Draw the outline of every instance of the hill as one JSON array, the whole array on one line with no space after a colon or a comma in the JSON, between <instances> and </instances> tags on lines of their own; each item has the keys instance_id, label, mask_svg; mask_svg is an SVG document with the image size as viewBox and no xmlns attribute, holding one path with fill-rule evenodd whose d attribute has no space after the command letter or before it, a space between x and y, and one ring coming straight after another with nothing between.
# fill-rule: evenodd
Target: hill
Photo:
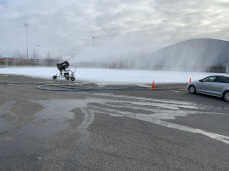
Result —
<instances>
[{"instance_id":1,"label":"hill","mask_svg":"<svg viewBox=\"0 0 229 171\"><path fill-rule=\"evenodd\" d=\"M205 71L215 67L219 67L223 66L229 62L229 42L227 41L212 39L193 39L178 43L174 45L161 49L146 57L144 57L140 60L145 64L141 64L146 68L151 69L169 69L176 70Z\"/></svg>"}]
</instances>

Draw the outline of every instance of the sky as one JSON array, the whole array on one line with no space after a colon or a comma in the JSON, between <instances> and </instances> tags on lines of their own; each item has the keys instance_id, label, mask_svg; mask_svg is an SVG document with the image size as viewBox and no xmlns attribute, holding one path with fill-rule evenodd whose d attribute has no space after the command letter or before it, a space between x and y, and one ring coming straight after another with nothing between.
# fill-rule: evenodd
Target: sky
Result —
<instances>
[{"instance_id":1,"label":"sky","mask_svg":"<svg viewBox=\"0 0 229 171\"><path fill-rule=\"evenodd\" d=\"M116 58L128 57L147 54L164 47L182 41L195 38L212 38L225 40L229 40L229 26L228 22L229 14L229 0L130 0L52 0L0 0L0 54L7 56L16 55L26 55L26 32L25 23L28 24L28 36L29 52L31 56L34 53L44 56L70 56L78 61L109 60Z\"/></svg>"}]
</instances>

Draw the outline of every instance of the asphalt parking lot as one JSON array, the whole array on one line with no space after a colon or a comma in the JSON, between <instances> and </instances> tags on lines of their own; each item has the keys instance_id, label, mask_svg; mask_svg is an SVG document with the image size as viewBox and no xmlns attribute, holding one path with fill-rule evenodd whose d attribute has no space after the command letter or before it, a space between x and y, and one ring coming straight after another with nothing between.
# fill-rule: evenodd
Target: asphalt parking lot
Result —
<instances>
[{"instance_id":1,"label":"asphalt parking lot","mask_svg":"<svg viewBox=\"0 0 229 171\"><path fill-rule=\"evenodd\" d=\"M75 86L80 87L82 91L52 91L42 90L38 87L47 80L35 79L19 76L0 77L0 170L97 170L153 170L168 171L179 170L190 171L199 170L204 171L229 170L229 104L217 98L200 95L189 95L185 89L185 85L159 85L157 89L133 87L133 85L102 87L88 83L79 83ZM52 88L54 83L48 81L48 86ZM94 91L88 91L91 87Z\"/></svg>"}]
</instances>

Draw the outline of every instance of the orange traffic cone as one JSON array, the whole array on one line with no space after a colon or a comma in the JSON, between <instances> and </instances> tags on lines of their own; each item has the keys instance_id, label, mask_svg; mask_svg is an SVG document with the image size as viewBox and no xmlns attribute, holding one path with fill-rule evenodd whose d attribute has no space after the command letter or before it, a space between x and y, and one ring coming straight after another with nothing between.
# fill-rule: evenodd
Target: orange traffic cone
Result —
<instances>
[{"instance_id":1,"label":"orange traffic cone","mask_svg":"<svg viewBox=\"0 0 229 171\"><path fill-rule=\"evenodd\" d=\"M192 83L192 78L190 76L189 83Z\"/></svg>"},{"instance_id":2,"label":"orange traffic cone","mask_svg":"<svg viewBox=\"0 0 229 171\"><path fill-rule=\"evenodd\" d=\"M156 85L154 80L152 83L152 89L156 88Z\"/></svg>"}]
</instances>

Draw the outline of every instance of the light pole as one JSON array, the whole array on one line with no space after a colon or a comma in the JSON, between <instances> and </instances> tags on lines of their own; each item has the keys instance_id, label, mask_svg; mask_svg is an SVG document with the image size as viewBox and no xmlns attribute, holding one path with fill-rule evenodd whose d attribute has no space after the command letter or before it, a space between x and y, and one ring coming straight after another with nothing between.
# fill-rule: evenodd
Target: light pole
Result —
<instances>
[{"instance_id":1,"label":"light pole","mask_svg":"<svg viewBox=\"0 0 229 171\"><path fill-rule=\"evenodd\" d=\"M29 25L30 24L24 23L25 30L26 32L26 36L25 34L26 38L26 50L27 58L29 58L29 50L28 43L29 39L28 35L29 37L28 33Z\"/></svg>"}]
</instances>

